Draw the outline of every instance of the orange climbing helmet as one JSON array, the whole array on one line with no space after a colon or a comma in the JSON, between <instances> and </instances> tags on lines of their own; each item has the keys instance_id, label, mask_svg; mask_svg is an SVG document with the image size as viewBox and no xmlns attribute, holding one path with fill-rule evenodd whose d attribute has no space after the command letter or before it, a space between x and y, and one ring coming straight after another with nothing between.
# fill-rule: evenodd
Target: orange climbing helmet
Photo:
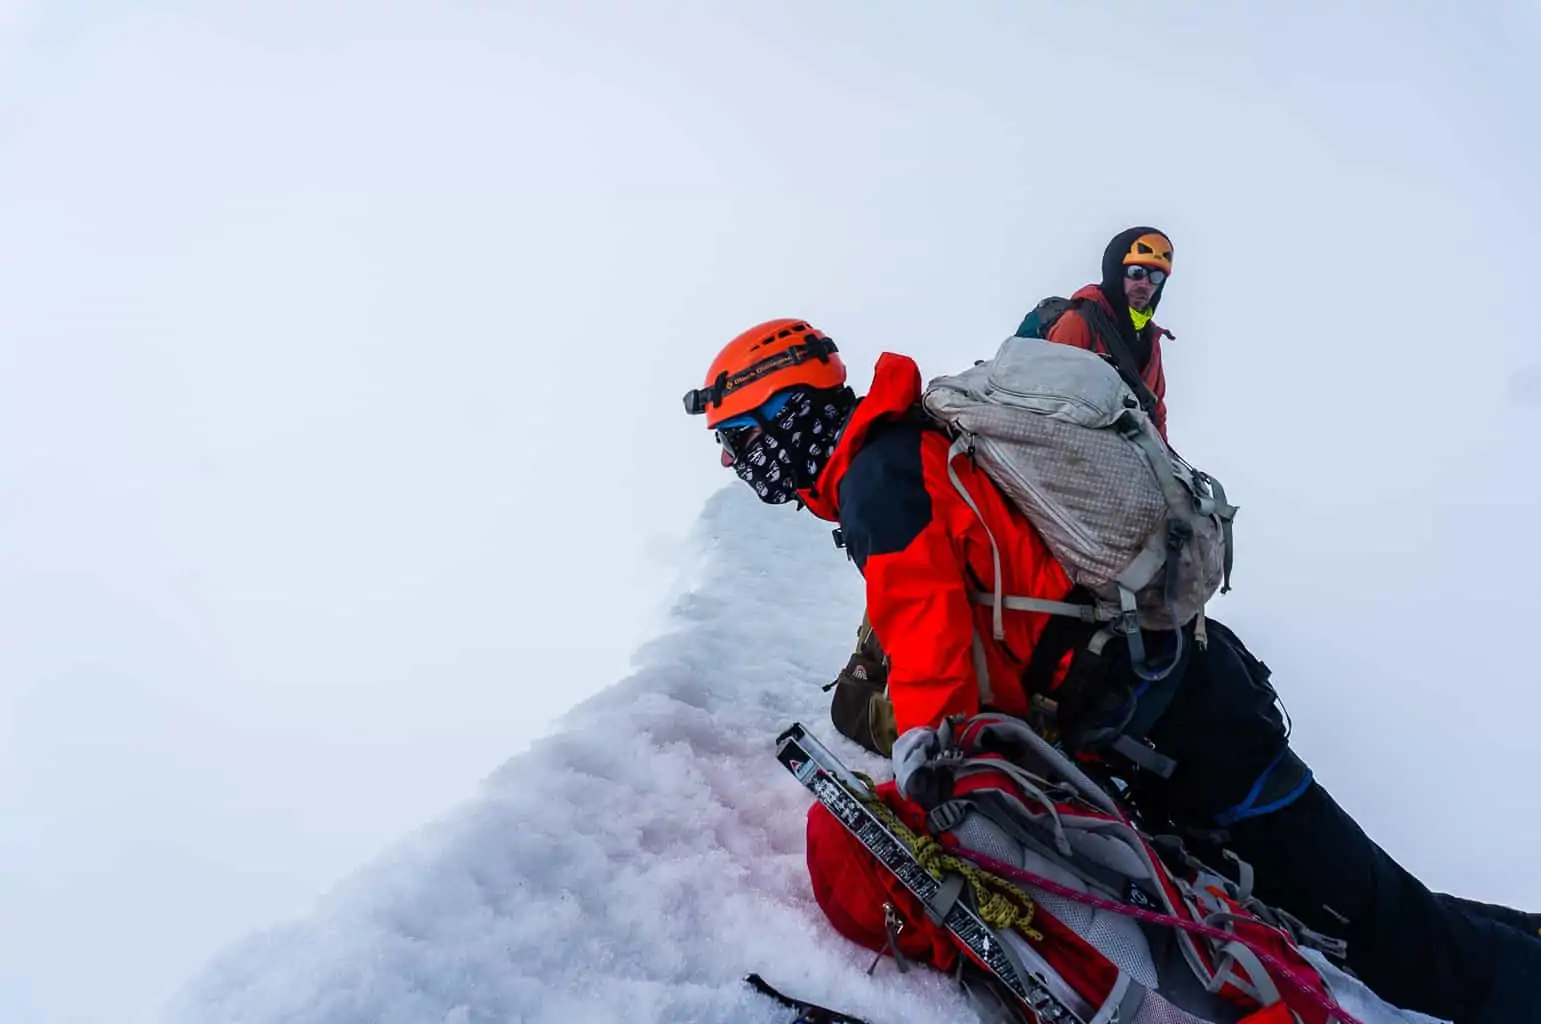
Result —
<instances>
[{"instance_id":1,"label":"orange climbing helmet","mask_svg":"<svg viewBox=\"0 0 1541 1024\"><path fill-rule=\"evenodd\" d=\"M1153 229L1139 229L1143 232L1128 242L1121 261L1125 265L1139 265L1161 270L1170 275L1172 268L1173 246L1169 239L1162 233Z\"/></svg>"},{"instance_id":2,"label":"orange climbing helmet","mask_svg":"<svg viewBox=\"0 0 1541 1024\"><path fill-rule=\"evenodd\" d=\"M692 415L706 415L708 429L715 429L721 422L756 410L777 393L799 385L817 389L839 388L846 383L846 368L832 340L802 319L781 318L763 322L739 334L720 351L708 369L704 386L687 392L684 397L685 410Z\"/></svg>"}]
</instances>

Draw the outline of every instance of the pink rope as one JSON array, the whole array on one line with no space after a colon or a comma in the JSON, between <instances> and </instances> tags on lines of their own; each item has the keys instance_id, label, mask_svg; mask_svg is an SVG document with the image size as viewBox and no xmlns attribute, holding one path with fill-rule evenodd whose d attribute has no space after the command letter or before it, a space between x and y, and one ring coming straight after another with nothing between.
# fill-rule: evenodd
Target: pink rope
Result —
<instances>
[{"instance_id":1,"label":"pink rope","mask_svg":"<svg viewBox=\"0 0 1541 1024\"><path fill-rule=\"evenodd\" d=\"M1343 1024L1363 1024L1341 1007L1331 996L1323 994L1306 982L1288 965L1253 941L1210 925L1132 906L1100 896L1079 891L1036 874L961 847L947 849L949 854L966 859L988 871L1019 883L1033 886L1078 903L1150 923L1173 928L1225 942L1237 942L1252 951L1267 966L1282 977L1292 989L1326 1013L1329 1020L1336 1019Z\"/></svg>"}]
</instances>

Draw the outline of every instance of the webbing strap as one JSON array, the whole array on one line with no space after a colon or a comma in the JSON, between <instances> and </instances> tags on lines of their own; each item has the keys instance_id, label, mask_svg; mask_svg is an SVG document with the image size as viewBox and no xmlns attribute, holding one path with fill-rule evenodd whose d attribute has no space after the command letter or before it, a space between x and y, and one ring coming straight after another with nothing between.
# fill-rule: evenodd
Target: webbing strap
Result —
<instances>
[{"instance_id":1,"label":"webbing strap","mask_svg":"<svg viewBox=\"0 0 1541 1024\"><path fill-rule=\"evenodd\" d=\"M1168 673L1164 678L1146 681L1135 691L1136 708L1125 725L1124 732L1135 739L1143 740L1163 716L1175 697L1182 679L1173 673Z\"/></svg>"},{"instance_id":2,"label":"webbing strap","mask_svg":"<svg viewBox=\"0 0 1541 1024\"><path fill-rule=\"evenodd\" d=\"M989 540L992 558L994 594L987 597L985 602L992 606L992 625L994 638L999 642L1005 639L1003 610L1005 603L1002 593L1002 572L999 546L976 501L964 486L953 465L954 459L960 455L972 453L972 436L964 432L951 445L947 459L947 469L950 481L965 502L975 515ZM977 628L972 631L971 654L982 707L991 703L993 690L990 683L987 656Z\"/></svg>"},{"instance_id":3,"label":"webbing strap","mask_svg":"<svg viewBox=\"0 0 1541 1024\"><path fill-rule=\"evenodd\" d=\"M1001 561L999 547L987 522L975 500L963 485L953 466L954 459L959 455L972 453L972 435L963 432L951 445L947 459L947 468L950 481L979 521L987 536L991 547L994 586L992 623L994 638L998 641L1004 640Z\"/></svg>"},{"instance_id":4,"label":"webbing strap","mask_svg":"<svg viewBox=\"0 0 1541 1024\"><path fill-rule=\"evenodd\" d=\"M1100 611L1097 606L1014 595L999 595L978 591L970 591L970 599L976 603L992 606L998 601L1005 610L1046 613L1074 617L1086 622L1094 623L1112 618L1112 614Z\"/></svg>"},{"instance_id":5,"label":"webbing strap","mask_svg":"<svg viewBox=\"0 0 1541 1024\"><path fill-rule=\"evenodd\" d=\"M1146 653L1137 618L1129 619L1131 613L1137 615L1133 594L1126 588L1120 587L1125 625L1132 625L1132 629L1118 631L1128 642L1132 662L1141 678L1158 682L1167 680L1181 658L1181 637L1179 632L1178 647L1171 663L1159 672L1151 672L1145 665ZM1005 609L1069 616L1089 622L1105 621L1115 616L1094 606L1005 594L1000 600ZM1113 750L1122 754L1143 769L1168 780L1176 770L1176 761L1121 733L1111 746ZM989 701L988 673L981 641L976 630L973 637L975 665L985 703ZM980 591L970 591L970 598L977 604L994 605L996 596ZM1089 645L1095 653L1114 633L1099 631ZM1159 706L1162 711L1171 698L1169 692Z\"/></svg>"},{"instance_id":6,"label":"webbing strap","mask_svg":"<svg viewBox=\"0 0 1541 1024\"><path fill-rule=\"evenodd\" d=\"M1118 870L1092 860L1067 845L1063 853L1054 849L1046 827L1028 817L1025 807L1011 795L998 790L977 792L955 799L973 803L977 809L1020 844L1054 865L1079 877L1116 899L1125 900L1131 886L1141 891L1154 903L1155 899L1138 880ZM1015 816L999 805L1021 809L1021 816Z\"/></svg>"},{"instance_id":7,"label":"webbing strap","mask_svg":"<svg viewBox=\"0 0 1541 1024\"><path fill-rule=\"evenodd\" d=\"M1126 637L1132 665L1138 675L1146 661L1146 653L1139 618L1138 608L1135 594L1127 587L1118 585L1122 614L1119 631Z\"/></svg>"},{"instance_id":8,"label":"webbing strap","mask_svg":"<svg viewBox=\"0 0 1541 1024\"><path fill-rule=\"evenodd\" d=\"M1077 787L1071 782L1055 783L1030 771L1021 765L1001 758L967 755L952 765L955 780L980 772L1006 774L1027 791L1037 796L1047 806L1052 802L1048 800L1048 793L1063 793L1067 798L1074 799L1080 797ZM1059 829L1057 813L1051 810L1055 814L1056 826Z\"/></svg>"},{"instance_id":9,"label":"webbing strap","mask_svg":"<svg viewBox=\"0 0 1541 1024\"><path fill-rule=\"evenodd\" d=\"M1126 733L1122 733L1111 743L1111 749L1133 762L1139 767L1164 779L1169 779L1175 771L1177 765L1175 760L1136 740Z\"/></svg>"},{"instance_id":10,"label":"webbing strap","mask_svg":"<svg viewBox=\"0 0 1541 1024\"><path fill-rule=\"evenodd\" d=\"M1153 432L1144 428L1131 416L1125 416L1119 432L1140 450L1150 465L1170 510L1174 517L1186 522L1191 520L1193 513L1192 499L1187 491L1177 479L1172 467L1171 458Z\"/></svg>"},{"instance_id":11,"label":"webbing strap","mask_svg":"<svg viewBox=\"0 0 1541 1024\"><path fill-rule=\"evenodd\" d=\"M1150 581L1161 567L1166 556L1165 537L1158 531L1147 538L1145 545L1138 556L1133 560L1114 578L1114 582L1133 591L1139 591Z\"/></svg>"},{"instance_id":12,"label":"webbing strap","mask_svg":"<svg viewBox=\"0 0 1541 1024\"><path fill-rule=\"evenodd\" d=\"M1045 811L1045 815L1052 824L1039 826L1047 835L1048 840L1059 854L1068 857L1073 855L1073 849L1066 834L1062 819L1053 802L1042 789L1017 777L1013 780L1030 796L1036 799ZM1024 803L1003 789L977 791L955 799L983 801L981 806L987 810L993 806L996 814L991 814L992 820L997 816L1008 817L997 805L997 801L1006 801L1018 811L1022 818L1033 818ZM995 760L991 759L978 759L967 763L975 763L979 760Z\"/></svg>"},{"instance_id":13,"label":"webbing strap","mask_svg":"<svg viewBox=\"0 0 1541 1024\"><path fill-rule=\"evenodd\" d=\"M1180 662L1183 640L1180 628L1177 632L1177 649L1170 663L1158 672L1148 669L1134 590L1143 586L1166 558L1170 604L1171 577L1176 573L1175 552L1151 543L1124 571L1119 580L1120 612L1114 613L1098 606L1004 594L1000 548L977 502L963 484L953 464L957 456L973 454L973 435L963 431L954 440L947 455L947 469L950 482L980 523L990 544L993 571L991 592L969 591L970 600L992 608L992 634L999 643L1005 641L1004 610L1009 610L1072 616L1088 623L1120 620L1119 632L1125 635L1135 673L1145 680L1164 679ZM1126 423L1125 436L1138 445L1150 462L1175 517L1180 514L1185 525L1191 522L1183 491L1162 448L1147 431ZM993 692L989 677L988 659L977 629L972 634L971 655L982 706L990 703ZM1164 778L1170 776L1176 765L1168 761L1150 768Z\"/></svg>"},{"instance_id":14,"label":"webbing strap","mask_svg":"<svg viewBox=\"0 0 1541 1024\"><path fill-rule=\"evenodd\" d=\"M1278 987L1264 967L1260 959L1252 949L1238 942L1230 942L1222 945L1219 950L1222 967L1216 973L1212 982L1207 986L1210 991L1216 993L1228 982L1253 998L1265 1008L1279 1002L1282 997ZM1245 972L1245 978L1237 971L1237 966Z\"/></svg>"},{"instance_id":15,"label":"webbing strap","mask_svg":"<svg viewBox=\"0 0 1541 1024\"><path fill-rule=\"evenodd\" d=\"M955 872L948 875L941 883L937 891L926 904L927 913L937 925L942 925L963 892L968 881L963 874Z\"/></svg>"},{"instance_id":16,"label":"webbing strap","mask_svg":"<svg viewBox=\"0 0 1541 1024\"><path fill-rule=\"evenodd\" d=\"M1082 801L1116 817L1121 813L1118 806L1107 793L1062 752L1052 745L1020 719L998 713L985 713L972 718L971 733L975 743L988 730L1023 746L1037 759L1053 767L1062 777L1053 784L1062 784L1073 789ZM1018 769L1025 775L1027 770L1009 761L1002 763Z\"/></svg>"},{"instance_id":17,"label":"webbing strap","mask_svg":"<svg viewBox=\"0 0 1541 1024\"><path fill-rule=\"evenodd\" d=\"M1231 588L1230 581L1234 559L1233 527L1237 508L1228 503L1223 485L1217 480L1207 474L1199 474L1204 482L1214 494L1213 503L1210 513L1218 517L1220 521L1223 535L1223 581L1220 593L1227 593Z\"/></svg>"},{"instance_id":18,"label":"webbing strap","mask_svg":"<svg viewBox=\"0 0 1541 1024\"><path fill-rule=\"evenodd\" d=\"M1131 657L1131 669L1141 679L1147 682L1158 682L1167 678L1183 662L1185 641L1183 629L1179 627L1173 628L1174 650L1169 661L1157 670L1149 666L1135 595L1125 587L1119 586L1122 614L1117 629L1125 637ZM1172 577L1175 573L1176 555L1175 551L1169 555L1169 568L1166 589L1168 615L1176 620L1172 612Z\"/></svg>"},{"instance_id":19,"label":"webbing strap","mask_svg":"<svg viewBox=\"0 0 1541 1024\"><path fill-rule=\"evenodd\" d=\"M993 692L990 682L987 657L985 649L977 628L972 630L971 645L972 659L976 675L976 681L979 692L981 706L986 706L992 703Z\"/></svg>"},{"instance_id":20,"label":"webbing strap","mask_svg":"<svg viewBox=\"0 0 1541 1024\"><path fill-rule=\"evenodd\" d=\"M1196 514L1216 517L1220 523L1223 543L1223 574L1222 593L1229 592L1231 571L1234 559L1233 538L1233 520L1237 510L1226 501L1223 487L1219 482L1196 470L1191 471L1213 491L1215 497L1195 499L1176 478L1170 458L1154 435L1131 421L1122 432L1124 437L1141 450L1156 477L1174 522L1186 528L1191 537ZM1168 589L1177 570L1177 552L1170 543L1163 549L1156 548L1157 538L1152 538L1152 544L1124 571L1135 579L1131 571L1156 550L1167 560ZM1201 633L1201 644L1208 641ZM1143 656L1135 663L1143 664Z\"/></svg>"},{"instance_id":21,"label":"webbing strap","mask_svg":"<svg viewBox=\"0 0 1541 1024\"><path fill-rule=\"evenodd\" d=\"M1221 527L1223 546L1223 578L1221 593L1227 593L1231 588L1230 580L1234 562L1234 519L1238 509L1229 503L1223 485L1213 477L1190 467L1190 473L1211 491L1212 497L1195 494L1190 496L1173 471L1170 458L1150 432L1138 428L1131 422L1129 428L1123 431L1124 436L1142 451L1153 470L1173 516L1190 525L1195 514L1217 519Z\"/></svg>"},{"instance_id":22,"label":"webbing strap","mask_svg":"<svg viewBox=\"0 0 1541 1024\"><path fill-rule=\"evenodd\" d=\"M1250 863L1244 860L1231 849L1226 848L1222 850L1222 855L1236 866L1238 877L1236 884L1239 899L1245 901L1251 898L1255 881L1255 873Z\"/></svg>"},{"instance_id":23,"label":"webbing strap","mask_svg":"<svg viewBox=\"0 0 1541 1024\"><path fill-rule=\"evenodd\" d=\"M1148 990L1141 984L1133 980L1121 970L1114 986L1103 1006L1088 1024L1117 1024L1136 1020Z\"/></svg>"}]
</instances>

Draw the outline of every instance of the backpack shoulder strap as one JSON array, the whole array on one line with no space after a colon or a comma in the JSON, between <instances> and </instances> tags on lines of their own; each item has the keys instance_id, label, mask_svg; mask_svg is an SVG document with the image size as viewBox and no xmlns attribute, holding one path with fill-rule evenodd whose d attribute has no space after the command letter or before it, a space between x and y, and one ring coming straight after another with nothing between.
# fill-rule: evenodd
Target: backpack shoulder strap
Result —
<instances>
[{"instance_id":1,"label":"backpack shoulder strap","mask_svg":"<svg viewBox=\"0 0 1541 1024\"><path fill-rule=\"evenodd\" d=\"M1081 315L1094 336L1100 341L1111 356L1116 369L1135 395L1147 414L1153 414L1158 400L1145 383L1118 326L1099 302L1087 300L1078 300L1074 307Z\"/></svg>"},{"instance_id":2,"label":"backpack shoulder strap","mask_svg":"<svg viewBox=\"0 0 1541 1024\"><path fill-rule=\"evenodd\" d=\"M947 425L926 409L922 401L918 400L901 413L889 419L885 425L889 426L908 425L915 426L924 431L936 432L948 437L952 434Z\"/></svg>"}]
</instances>

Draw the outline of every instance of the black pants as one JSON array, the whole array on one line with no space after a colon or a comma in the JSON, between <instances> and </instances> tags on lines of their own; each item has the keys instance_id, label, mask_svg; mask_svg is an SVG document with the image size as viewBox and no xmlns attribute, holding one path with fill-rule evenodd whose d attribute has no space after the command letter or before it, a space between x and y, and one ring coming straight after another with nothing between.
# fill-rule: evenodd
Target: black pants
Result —
<instances>
[{"instance_id":1,"label":"black pants","mask_svg":"<svg viewBox=\"0 0 1541 1024\"><path fill-rule=\"evenodd\" d=\"M1461 1024L1541 1022L1541 938L1536 937L1537 918L1506 908L1474 903L1432 893L1372 841L1288 748L1287 731L1265 668L1227 628L1210 620L1208 650L1193 653L1168 707L1146 736L1152 746L1178 763L1169 781L1146 773L1132 773L1133 794L1141 810L1193 832L1212 831L1256 870L1256 894L1319 931L1347 940L1347 967L1388 1003Z\"/></svg>"}]
</instances>

